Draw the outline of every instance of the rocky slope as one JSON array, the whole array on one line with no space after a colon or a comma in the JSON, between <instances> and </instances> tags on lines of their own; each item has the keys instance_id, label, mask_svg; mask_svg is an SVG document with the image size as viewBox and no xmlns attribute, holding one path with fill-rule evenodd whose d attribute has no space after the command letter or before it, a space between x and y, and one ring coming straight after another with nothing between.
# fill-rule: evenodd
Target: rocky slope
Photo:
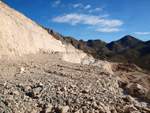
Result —
<instances>
[{"instance_id":1,"label":"rocky slope","mask_svg":"<svg viewBox=\"0 0 150 113\"><path fill-rule=\"evenodd\" d=\"M42 27L38 25L34 22L20 13L14 10L1 1L0 2L0 47L0 57L16 56L20 55L33 53L33 54L41 52L61 52L64 59L65 60L72 62L79 63L81 63L82 59L86 57L89 57L84 53L74 48L73 46L69 45L62 44L62 42L57 40L52 36L47 33Z\"/></svg>"},{"instance_id":2,"label":"rocky slope","mask_svg":"<svg viewBox=\"0 0 150 113\"><path fill-rule=\"evenodd\" d=\"M149 100L150 98L149 99L150 94L147 95L147 92L150 91L150 73L145 70L143 70L134 64L125 63L127 64L119 63L112 63L112 67L114 75L118 76L120 80L119 81L120 87L122 87L125 91L134 96L147 100Z\"/></svg>"},{"instance_id":3,"label":"rocky slope","mask_svg":"<svg viewBox=\"0 0 150 113\"><path fill-rule=\"evenodd\" d=\"M0 112L3 113L38 113L142 113L140 112L146 113L150 113L150 108L148 104L144 102L139 102L137 98L133 98L129 95L125 95L122 89L118 87L118 78L114 75L110 74L102 65L91 65L75 64L67 62L60 60L61 54L58 53L54 54L48 54L30 55L17 58L12 58L8 60L0 59L0 65L1 69L0 70Z\"/></svg>"}]
</instances>

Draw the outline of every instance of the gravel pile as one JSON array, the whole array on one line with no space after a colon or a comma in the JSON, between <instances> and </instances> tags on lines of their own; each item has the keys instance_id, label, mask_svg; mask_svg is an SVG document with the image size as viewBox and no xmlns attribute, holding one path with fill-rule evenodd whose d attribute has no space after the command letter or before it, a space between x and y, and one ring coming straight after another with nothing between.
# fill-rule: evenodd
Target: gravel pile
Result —
<instances>
[{"instance_id":1,"label":"gravel pile","mask_svg":"<svg viewBox=\"0 0 150 113\"><path fill-rule=\"evenodd\" d=\"M14 60L13 58L9 60L1 60L0 67L1 67L0 72L1 73L0 78L0 113L150 113L150 107L144 102L139 102L135 99L128 95L124 95L122 89L118 87L117 77L109 73L101 66L84 65L80 64L74 64L65 62L60 59L59 54L54 54L50 55L32 55L18 58Z\"/></svg>"}]
</instances>

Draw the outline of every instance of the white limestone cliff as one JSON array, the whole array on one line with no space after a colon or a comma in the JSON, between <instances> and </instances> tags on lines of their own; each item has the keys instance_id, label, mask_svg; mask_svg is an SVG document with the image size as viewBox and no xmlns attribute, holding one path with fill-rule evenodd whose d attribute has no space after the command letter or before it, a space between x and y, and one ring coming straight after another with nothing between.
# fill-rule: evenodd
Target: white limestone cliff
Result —
<instances>
[{"instance_id":1,"label":"white limestone cliff","mask_svg":"<svg viewBox=\"0 0 150 113\"><path fill-rule=\"evenodd\" d=\"M13 55L20 55L32 53L37 53L41 51L47 51L58 52L67 53L75 55L75 59L71 58L73 59L70 60L71 62L80 63L82 59L83 58L87 55L81 51L78 50L71 46L64 45L59 41L54 38L49 34L41 27L34 22L17 11L16 11L5 4L1 1L0 2L0 55L1 57L5 57ZM64 60L66 60L66 58L64 55Z\"/></svg>"}]
</instances>

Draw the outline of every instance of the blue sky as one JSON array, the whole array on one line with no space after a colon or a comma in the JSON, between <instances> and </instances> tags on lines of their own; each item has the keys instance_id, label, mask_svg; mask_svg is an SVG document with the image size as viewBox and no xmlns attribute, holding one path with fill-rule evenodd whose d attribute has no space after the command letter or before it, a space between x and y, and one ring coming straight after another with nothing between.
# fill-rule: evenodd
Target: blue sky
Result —
<instances>
[{"instance_id":1,"label":"blue sky","mask_svg":"<svg viewBox=\"0 0 150 113\"><path fill-rule=\"evenodd\" d=\"M82 40L94 39L98 39L102 40L106 42L110 42L121 38L126 35L131 35L141 40L145 41L150 40L150 0L3 0L6 4L22 13L37 23L45 27L53 29L61 34L65 36L71 36L77 39L77 40L84 39Z\"/></svg>"}]
</instances>

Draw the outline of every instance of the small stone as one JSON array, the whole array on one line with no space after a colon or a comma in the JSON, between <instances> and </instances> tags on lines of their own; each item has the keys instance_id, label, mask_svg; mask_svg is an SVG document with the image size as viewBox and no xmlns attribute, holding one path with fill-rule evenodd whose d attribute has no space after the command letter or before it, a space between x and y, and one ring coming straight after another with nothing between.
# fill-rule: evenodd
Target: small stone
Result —
<instances>
[{"instance_id":1,"label":"small stone","mask_svg":"<svg viewBox=\"0 0 150 113\"><path fill-rule=\"evenodd\" d=\"M33 90L27 94L29 97L36 98L37 97L36 92L34 92Z\"/></svg>"},{"instance_id":2,"label":"small stone","mask_svg":"<svg viewBox=\"0 0 150 113\"><path fill-rule=\"evenodd\" d=\"M82 113L84 112L80 109L81 110L78 110L74 113Z\"/></svg>"},{"instance_id":3,"label":"small stone","mask_svg":"<svg viewBox=\"0 0 150 113\"><path fill-rule=\"evenodd\" d=\"M95 103L97 102L93 102L93 107L97 109L98 107L99 106Z\"/></svg>"},{"instance_id":4,"label":"small stone","mask_svg":"<svg viewBox=\"0 0 150 113\"><path fill-rule=\"evenodd\" d=\"M105 111L103 107L102 106L98 106L98 108L100 112L101 113L105 113Z\"/></svg>"},{"instance_id":5,"label":"small stone","mask_svg":"<svg viewBox=\"0 0 150 113\"><path fill-rule=\"evenodd\" d=\"M142 102L140 103L142 107L146 107L147 105L147 103L146 102Z\"/></svg>"},{"instance_id":6,"label":"small stone","mask_svg":"<svg viewBox=\"0 0 150 113\"><path fill-rule=\"evenodd\" d=\"M137 111L137 107L136 109L133 105L125 105L127 106L123 106L125 107L123 108L125 112L128 112L126 113L130 112Z\"/></svg>"},{"instance_id":7,"label":"small stone","mask_svg":"<svg viewBox=\"0 0 150 113\"><path fill-rule=\"evenodd\" d=\"M150 109L148 108L142 108L149 113L150 113Z\"/></svg>"},{"instance_id":8,"label":"small stone","mask_svg":"<svg viewBox=\"0 0 150 113\"><path fill-rule=\"evenodd\" d=\"M0 83L0 85L5 86L6 86L7 82L4 82Z\"/></svg>"},{"instance_id":9,"label":"small stone","mask_svg":"<svg viewBox=\"0 0 150 113\"><path fill-rule=\"evenodd\" d=\"M59 113L67 113L69 109L69 107L67 106L60 106L62 107L58 107L58 109Z\"/></svg>"},{"instance_id":10,"label":"small stone","mask_svg":"<svg viewBox=\"0 0 150 113\"><path fill-rule=\"evenodd\" d=\"M14 95L17 95L17 97L20 93L17 91L12 91L13 96Z\"/></svg>"},{"instance_id":11,"label":"small stone","mask_svg":"<svg viewBox=\"0 0 150 113\"><path fill-rule=\"evenodd\" d=\"M13 113L17 113L17 108L13 107L15 108L12 109Z\"/></svg>"},{"instance_id":12,"label":"small stone","mask_svg":"<svg viewBox=\"0 0 150 113\"><path fill-rule=\"evenodd\" d=\"M24 66L23 68L22 66L20 69L20 74L22 74L25 70Z\"/></svg>"},{"instance_id":13,"label":"small stone","mask_svg":"<svg viewBox=\"0 0 150 113\"><path fill-rule=\"evenodd\" d=\"M46 107L45 113L50 113L52 108L48 107L47 109Z\"/></svg>"},{"instance_id":14,"label":"small stone","mask_svg":"<svg viewBox=\"0 0 150 113\"><path fill-rule=\"evenodd\" d=\"M30 86L26 86L25 88L24 86L24 91L27 92L28 92L32 89L31 88Z\"/></svg>"},{"instance_id":15,"label":"small stone","mask_svg":"<svg viewBox=\"0 0 150 113\"><path fill-rule=\"evenodd\" d=\"M43 87L44 85L44 84L40 82L36 85L39 87Z\"/></svg>"},{"instance_id":16,"label":"small stone","mask_svg":"<svg viewBox=\"0 0 150 113\"><path fill-rule=\"evenodd\" d=\"M116 109L114 107L112 110L111 108L111 113L117 113Z\"/></svg>"},{"instance_id":17,"label":"small stone","mask_svg":"<svg viewBox=\"0 0 150 113\"><path fill-rule=\"evenodd\" d=\"M116 111L119 113L125 113L124 109L123 109L116 107Z\"/></svg>"},{"instance_id":18,"label":"small stone","mask_svg":"<svg viewBox=\"0 0 150 113\"><path fill-rule=\"evenodd\" d=\"M95 97L89 97L89 101L94 101L95 99Z\"/></svg>"},{"instance_id":19,"label":"small stone","mask_svg":"<svg viewBox=\"0 0 150 113\"><path fill-rule=\"evenodd\" d=\"M29 97L25 95L23 95L22 98L23 100L27 100Z\"/></svg>"},{"instance_id":20,"label":"small stone","mask_svg":"<svg viewBox=\"0 0 150 113\"><path fill-rule=\"evenodd\" d=\"M62 94L64 93L60 91L57 91L56 93L61 95Z\"/></svg>"},{"instance_id":21,"label":"small stone","mask_svg":"<svg viewBox=\"0 0 150 113\"><path fill-rule=\"evenodd\" d=\"M70 85L70 87L74 89L76 86L77 85Z\"/></svg>"},{"instance_id":22,"label":"small stone","mask_svg":"<svg viewBox=\"0 0 150 113\"><path fill-rule=\"evenodd\" d=\"M103 106L105 110L105 112L110 113L112 112L109 110L109 106Z\"/></svg>"},{"instance_id":23,"label":"small stone","mask_svg":"<svg viewBox=\"0 0 150 113\"><path fill-rule=\"evenodd\" d=\"M67 91L67 88L66 87L62 87L61 90L62 91Z\"/></svg>"},{"instance_id":24,"label":"small stone","mask_svg":"<svg viewBox=\"0 0 150 113\"><path fill-rule=\"evenodd\" d=\"M42 89L39 87L35 88L34 87L33 91L35 95L39 94L40 93Z\"/></svg>"},{"instance_id":25,"label":"small stone","mask_svg":"<svg viewBox=\"0 0 150 113\"><path fill-rule=\"evenodd\" d=\"M31 113L37 113L38 111L34 109L33 109Z\"/></svg>"},{"instance_id":26,"label":"small stone","mask_svg":"<svg viewBox=\"0 0 150 113\"><path fill-rule=\"evenodd\" d=\"M127 98L126 99L131 103L135 102L134 101L134 99L129 95L125 97Z\"/></svg>"},{"instance_id":27,"label":"small stone","mask_svg":"<svg viewBox=\"0 0 150 113\"><path fill-rule=\"evenodd\" d=\"M34 108L38 106L38 104L36 103L31 105L33 106L31 107L35 107Z\"/></svg>"},{"instance_id":28,"label":"small stone","mask_svg":"<svg viewBox=\"0 0 150 113\"><path fill-rule=\"evenodd\" d=\"M90 109L89 112L90 113L94 113L94 109Z\"/></svg>"},{"instance_id":29,"label":"small stone","mask_svg":"<svg viewBox=\"0 0 150 113\"><path fill-rule=\"evenodd\" d=\"M88 93L89 91L90 90L86 89L81 92L83 93Z\"/></svg>"},{"instance_id":30,"label":"small stone","mask_svg":"<svg viewBox=\"0 0 150 113\"><path fill-rule=\"evenodd\" d=\"M16 104L15 103L15 101L11 98L10 98L6 100L6 103L8 106Z\"/></svg>"},{"instance_id":31,"label":"small stone","mask_svg":"<svg viewBox=\"0 0 150 113\"><path fill-rule=\"evenodd\" d=\"M68 99L66 103L68 104L66 105L71 105L71 103L72 99Z\"/></svg>"},{"instance_id":32,"label":"small stone","mask_svg":"<svg viewBox=\"0 0 150 113\"><path fill-rule=\"evenodd\" d=\"M141 88L143 89L138 90L139 95L140 93L139 97L145 97L148 91L146 88Z\"/></svg>"},{"instance_id":33,"label":"small stone","mask_svg":"<svg viewBox=\"0 0 150 113\"><path fill-rule=\"evenodd\" d=\"M99 110L95 110L94 113L106 113L104 112Z\"/></svg>"}]
</instances>

